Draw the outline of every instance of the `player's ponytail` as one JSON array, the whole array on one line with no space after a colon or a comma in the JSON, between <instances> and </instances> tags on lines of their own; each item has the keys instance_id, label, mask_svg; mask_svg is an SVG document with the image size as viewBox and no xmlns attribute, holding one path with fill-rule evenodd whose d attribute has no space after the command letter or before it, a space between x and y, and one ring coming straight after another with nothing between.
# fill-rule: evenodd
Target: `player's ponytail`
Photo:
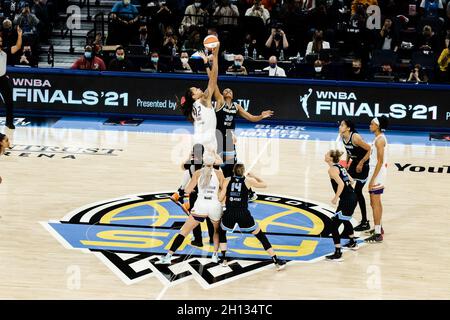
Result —
<instances>
[{"instance_id":1,"label":"player's ponytail","mask_svg":"<svg viewBox=\"0 0 450 320\"><path fill-rule=\"evenodd\" d=\"M179 101L178 97L176 97L177 103L177 108L179 108L182 112L185 117L191 122L195 121L194 120L192 115L194 100L192 96L193 94L191 90L192 89L188 89L185 94Z\"/></svg>"},{"instance_id":2,"label":"player's ponytail","mask_svg":"<svg viewBox=\"0 0 450 320\"><path fill-rule=\"evenodd\" d=\"M331 150L330 149L329 154L332 159L333 163L338 163L340 159L343 154L343 152L339 150L335 149L337 150Z\"/></svg>"},{"instance_id":3,"label":"player's ponytail","mask_svg":"<svg viewBox=\"0 0 450 320\"><path fill-rule=\"evenodd\" d=\"M215 160L215 159L214 155L209 152L204 154L203 158L203 162L204 166L200 177L199 182L200 187L204 189L204 188L208 187L209 184L211 180L213 167Z\"/></svg>"}]
</instances>

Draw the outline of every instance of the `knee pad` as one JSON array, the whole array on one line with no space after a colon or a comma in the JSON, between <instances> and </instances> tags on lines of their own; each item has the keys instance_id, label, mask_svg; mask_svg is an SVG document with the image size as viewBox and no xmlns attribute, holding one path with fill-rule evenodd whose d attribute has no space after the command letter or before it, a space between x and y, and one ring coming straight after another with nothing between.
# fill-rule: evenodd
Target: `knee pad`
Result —
<instances>
[{"instance_id":1,"label":"knee pad","mask_svg":"<svg viewBox=\"0 0 450 320\"><path fill-rule=\"evenodd\" d=\"M226 232L227 231L223 230L220 226L218 231L219 235L219 242L222 243L227 243Z\"/></svg>"},{"instance_id":2,"label":"knee pad","mask_svg":"<svg viewBox=\"0 0 450 320\"><path fill-rule=\"evenodd\" d=\"M261 229L256 235L255 233L256 238L262 243L264 249L267 250L271 248L272 247L264 232Z\"/></svg>"}]
</instances>

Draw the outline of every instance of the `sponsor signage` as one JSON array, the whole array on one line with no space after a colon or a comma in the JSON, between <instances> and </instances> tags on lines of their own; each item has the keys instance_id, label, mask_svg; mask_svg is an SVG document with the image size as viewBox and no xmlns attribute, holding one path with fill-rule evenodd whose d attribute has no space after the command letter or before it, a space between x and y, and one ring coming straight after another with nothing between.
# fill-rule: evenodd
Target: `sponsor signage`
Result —
<instances>
[{"instance_id":1,"label":"sponsor signage","mask_svg":"<svg viewBox=\"0 0 450 320\"><path fill-rule=\"evenodd\" d=\"M377 84L360 86L346 82L309 82L304 80L247 78L245 82L241 78L221 77L218 84L221 89L228 87L234 91L235 100L251 113L256 114L269 108L275 111L274 121L335 122L347 117L358 123L369 123L372 118L384 115L390 117L390 125L397 126L434 127L439 128L448 127L450 120L450 89L444 86L420 87L407 84L401 85ZM71 112L87 112L103 114L156 115L182 115L176 107L176 96L181 97L187 89L194 86L207 89L207 77L174 75L169 76L134 74L119 75L108 73L80 73L40 71L39 73L11 73L13 84L13 96L17 109Z\"/></svg>"}]
</instances>

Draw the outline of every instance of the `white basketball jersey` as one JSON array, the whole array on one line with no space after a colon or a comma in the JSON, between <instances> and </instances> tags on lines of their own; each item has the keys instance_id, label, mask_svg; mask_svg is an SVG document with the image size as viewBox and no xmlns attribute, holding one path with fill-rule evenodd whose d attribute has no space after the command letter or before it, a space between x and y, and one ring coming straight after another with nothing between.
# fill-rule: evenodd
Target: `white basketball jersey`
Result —
<instances>
[{"instance_id":1,"label":"white basketball jersey","mask_svg":"<svg viewBox=\"0 0 450 320\"><path fill-rule=\"evenodd\" d=\"M197 99L193 105L192 115L194 120L194 139L194 143L199 142L210 139L214 137L215 140L215 133L217 121L216 117L216 113L214 108L208 108L202 104Z\"/></svg>"},{"instance_id":2,"label":"white basketball jersey","mask_svg":"<svg viewBox=\"0 0 450 320\"><path fill-rule=\"evenodd\" d=\"M208 200L213 200L218 201L219 184L219 180L214 169L212 169L211 173L212 175L209 184L205 187L202 186L201 175L203 174L200 174L200 176L197 187L198 187L198 198L197 202L199 199ZM203 167L202 171L206 169L204 168Z\"/></svg>"},{"instance_id":3,"label":"white basketball jersey","mask_svg":"<svg viewBox=\"0 0 450 320\"><path fill-rule=\"evenodd\" d=\"M378 139L380 139L380 138L385 140L384 152L382 168L388 167L387 166L387 149L388 143L386 138L384 134L380 134L380 135L376 137L373 141L371 145L371 152L369 162L369 166L372 167L376 167L378 161L377 156L377 150L375 144Z\"/></svg>"}]
</instances>

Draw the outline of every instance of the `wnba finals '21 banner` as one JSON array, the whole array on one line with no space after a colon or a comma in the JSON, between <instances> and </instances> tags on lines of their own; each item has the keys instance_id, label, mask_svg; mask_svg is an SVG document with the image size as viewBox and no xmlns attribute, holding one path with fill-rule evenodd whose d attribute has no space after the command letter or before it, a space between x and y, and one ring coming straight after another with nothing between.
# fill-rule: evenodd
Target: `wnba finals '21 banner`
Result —
<instances>
[{"instance_id":1,"label":"wnba finals '21 banner","mask_svg":"<svg viewBox=\"0 0 450 320\"><path fill-rule=\"evenodd\" d=\"M229 87L234 91L235 100L251 113L258 114L267 108L275 111L274 121L335 122L344 118L350 118L359 123L367 123L374 117L382 115L388 116L392 126L407 126L445 128L450 127L450 86L402 84L356 83L333 81L312 81L297 79L284 79L224 76L219 78L219 87L223 89ZM30 69L10 68L10 74L13 84L13 96L17 109L24 111L86 112L104 115L113 114L141 115L182 115L176 108L176 96L181 97L188 88L195 86L205 89L207 85L207 76L193 75L130 73L123 74L104 72L80 72L68 70Z\"/></svg>"}]
</instances>

